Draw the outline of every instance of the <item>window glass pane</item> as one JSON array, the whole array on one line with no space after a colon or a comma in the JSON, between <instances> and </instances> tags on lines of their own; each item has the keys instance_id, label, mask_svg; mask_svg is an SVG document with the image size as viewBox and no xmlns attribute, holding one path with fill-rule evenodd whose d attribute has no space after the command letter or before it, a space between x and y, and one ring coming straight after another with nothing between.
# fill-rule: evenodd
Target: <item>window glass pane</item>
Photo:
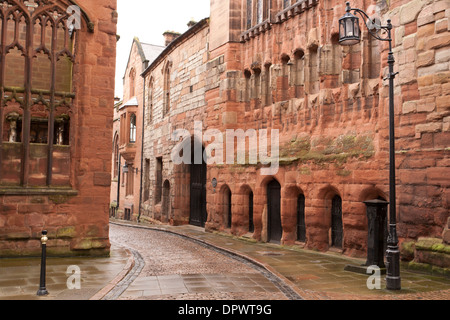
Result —
<instances>
[{"instance_id":1,"label":"window glass pane","mask_svg":"<svg viewBox=\"0 0 450 320\"><path fill-rule=\"evenodd\" d=\"M250 29L252 25L252 0L247 0L247 29Z\"/></svg>"},{"instance_id":2,"label":"window glass pane","mask_svg":"<svg viewBox=\"0 0 450 320\"><path fill-rule=\"evenodd\" d=\"M136 117L133 113L130 118L130 142L136 142Z\"/></svg>"}]
</instances>

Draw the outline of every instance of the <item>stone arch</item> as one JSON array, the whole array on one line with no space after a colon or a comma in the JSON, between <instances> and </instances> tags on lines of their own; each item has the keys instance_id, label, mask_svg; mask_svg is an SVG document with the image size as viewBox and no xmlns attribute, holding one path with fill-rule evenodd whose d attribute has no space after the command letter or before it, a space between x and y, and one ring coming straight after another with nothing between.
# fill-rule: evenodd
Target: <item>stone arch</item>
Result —
<instances>
[{"instance_id":1,"label":"stone arch","mask_svg":"<svg viewBox=\"0 0 450 320\"><path fill-rule=\"evenodd\" d=\"M206 185L207 173L207 166L203 159L203 154L204 146L199 138L194 135L190 135L185 136L183 141L173 143L174 146L171 160L175 162L174 158L178 156L181 162L174 166L173 171L174 180L173 183L173 224L176 225L190 223L190 224L203 227L207 221ZM197 149L200 149L201 157L194 158ZM193 173L197 175L197 179L194 181ZM184 153L185 150L190 152L186 156Z\"/></svg>"},{"instance_id":2,"label":"stone arch","mask_svg":"<svg viewBox=\"0 0 450 320\"><path fill-rule=\"evenodd\" d=\"M281 216L281 185L277 179L273 178L266 185L266 191L267 207L265 220L263 217L263 229L266 233L263 240L267 242L274 242L279 243L283 241L283 226Z\"/></svg>"},{"instance_id":3,"label":"stone arch","mask_svg":"<svg viewBox=\"0 0 450 320\"><path fill-rule=\"evenodd\" d=\"M254 195L252 188L248 185L244 183L235 194L235 198L233 211L235 224L234 228L233 233L239 236L243 235L247 233L254 233Z\"/></svg>"},{"instance_id":4,"label":"stone arch","mask_svg":"<svg viewBox=\"0 0 450 320\"><path fill-rule=\"evenodd\" d=\"M388 201L389 197L389 195L384 192L380 189L376 187L368 187L361 191L358 201L361 202L370 200L381 199Z\"/></svg>"},{"instance_id":5,"label":"stone arch","mask_svg":"<svg viewBox=\"0 0 450 320\"><path fill-rule=\"evenodd\" d=\"M322 223L321 228L325 233L321 239L327 241L321 245L326 248L332 247L343 248L344 238L343 212L342 209L342 196L338 189L333 186L329 185L319 191L319 199L318 203L322 204L320 211ZM337 243L339 239L339 232L341 232L341 243ZM338 212L340 207L340 213Z\"/></svg>"},{"instance_id":6,"label":"stone arch","mask_svg":"<svg viewBox=\"0 0 450 320\"><path fill-rule=\"evenodd\" d=\"M224 229L232 229L233 225L233 214L232 209L233 205L232 200L232 192L230 188L227 184L225 184L220 188L219 195L219 215L221 218L221 228Z\"/></svg>"},{"instance_id":7,"label":"stone arch","mask_svg":"<svg viewBox=\"0 0 450 320\"><path fill-rule=\"evenodd\" d=\"M289 185L282 188L281 214L283 229L283 244L292 244L301 237L302 242L306 242L305 209L305 197L302 189L295 185ZM301 219L299 220L299 215Z\"/></svg>"}]
</instances>

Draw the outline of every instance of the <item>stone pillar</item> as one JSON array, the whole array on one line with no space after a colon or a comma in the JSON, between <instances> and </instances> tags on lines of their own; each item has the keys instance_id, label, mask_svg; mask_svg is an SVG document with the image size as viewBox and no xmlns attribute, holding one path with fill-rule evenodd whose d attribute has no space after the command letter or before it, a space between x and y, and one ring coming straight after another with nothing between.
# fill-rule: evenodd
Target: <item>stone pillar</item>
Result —
<instances>
[{"instance_id":1,"label":"stone pillar","mask_svg":"<svg viewBox=\"0 0 450 320\"><path fill-rule=\"evenodd\" d=\"M385 268L384 258L387 233L387 214L388 202L381 200L372 200L364 202L367 206L368 228L368 249L366 266L373 266L375 265L382 269Z\"/></svg>"}]
</instances>

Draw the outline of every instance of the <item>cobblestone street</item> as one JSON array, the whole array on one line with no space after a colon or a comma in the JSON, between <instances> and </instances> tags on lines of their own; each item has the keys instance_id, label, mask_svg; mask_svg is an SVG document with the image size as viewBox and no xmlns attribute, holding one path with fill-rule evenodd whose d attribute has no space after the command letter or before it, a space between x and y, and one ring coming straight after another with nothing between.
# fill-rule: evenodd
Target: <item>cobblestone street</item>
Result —
<instances>
[{"instance_id":1,"label":"cobblestone street","mask_svg":"<svg viewBox=\"0 0 450 320\"><path fill-rule=\"evenodd\" d=\"M111 241L117 245L124 246L132 251L139 253L140 266L134 281L128 284L123 293L109 293L109 299L132 300L138 299L167 300L175 299L192 300L255 300L259 299L270 300L284 300L289 299L276 285L248 263L238 261L213 250L178 236L153 230L140 229L111 225L110 233Z\"/></svg>"}]
</instances>

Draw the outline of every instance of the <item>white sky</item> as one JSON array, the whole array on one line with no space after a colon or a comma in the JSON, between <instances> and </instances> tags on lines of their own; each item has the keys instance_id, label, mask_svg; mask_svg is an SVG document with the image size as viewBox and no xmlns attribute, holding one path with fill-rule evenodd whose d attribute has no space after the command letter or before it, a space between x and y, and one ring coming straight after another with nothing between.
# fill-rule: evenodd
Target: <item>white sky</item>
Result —
<instances>
[{"instance_id":1,"label":"white sky","mask_svg":"<svg viewBox=\"0 0 450 320\"><path fill-rule=\"evenodd\" d=\"M210 0L118 0L118 10L119 16L117 33L120 37L117 47L116 82L116 89L115 93L116 97L122 98L123 94L123 78L131 47L132 41L135 36L139 38L141 42L159 45L164 45L164 38L162 34L167 30L183 33L188 29L187 24L191 19L197 21L210 16Z\"/></svg>"}]
</instances>

